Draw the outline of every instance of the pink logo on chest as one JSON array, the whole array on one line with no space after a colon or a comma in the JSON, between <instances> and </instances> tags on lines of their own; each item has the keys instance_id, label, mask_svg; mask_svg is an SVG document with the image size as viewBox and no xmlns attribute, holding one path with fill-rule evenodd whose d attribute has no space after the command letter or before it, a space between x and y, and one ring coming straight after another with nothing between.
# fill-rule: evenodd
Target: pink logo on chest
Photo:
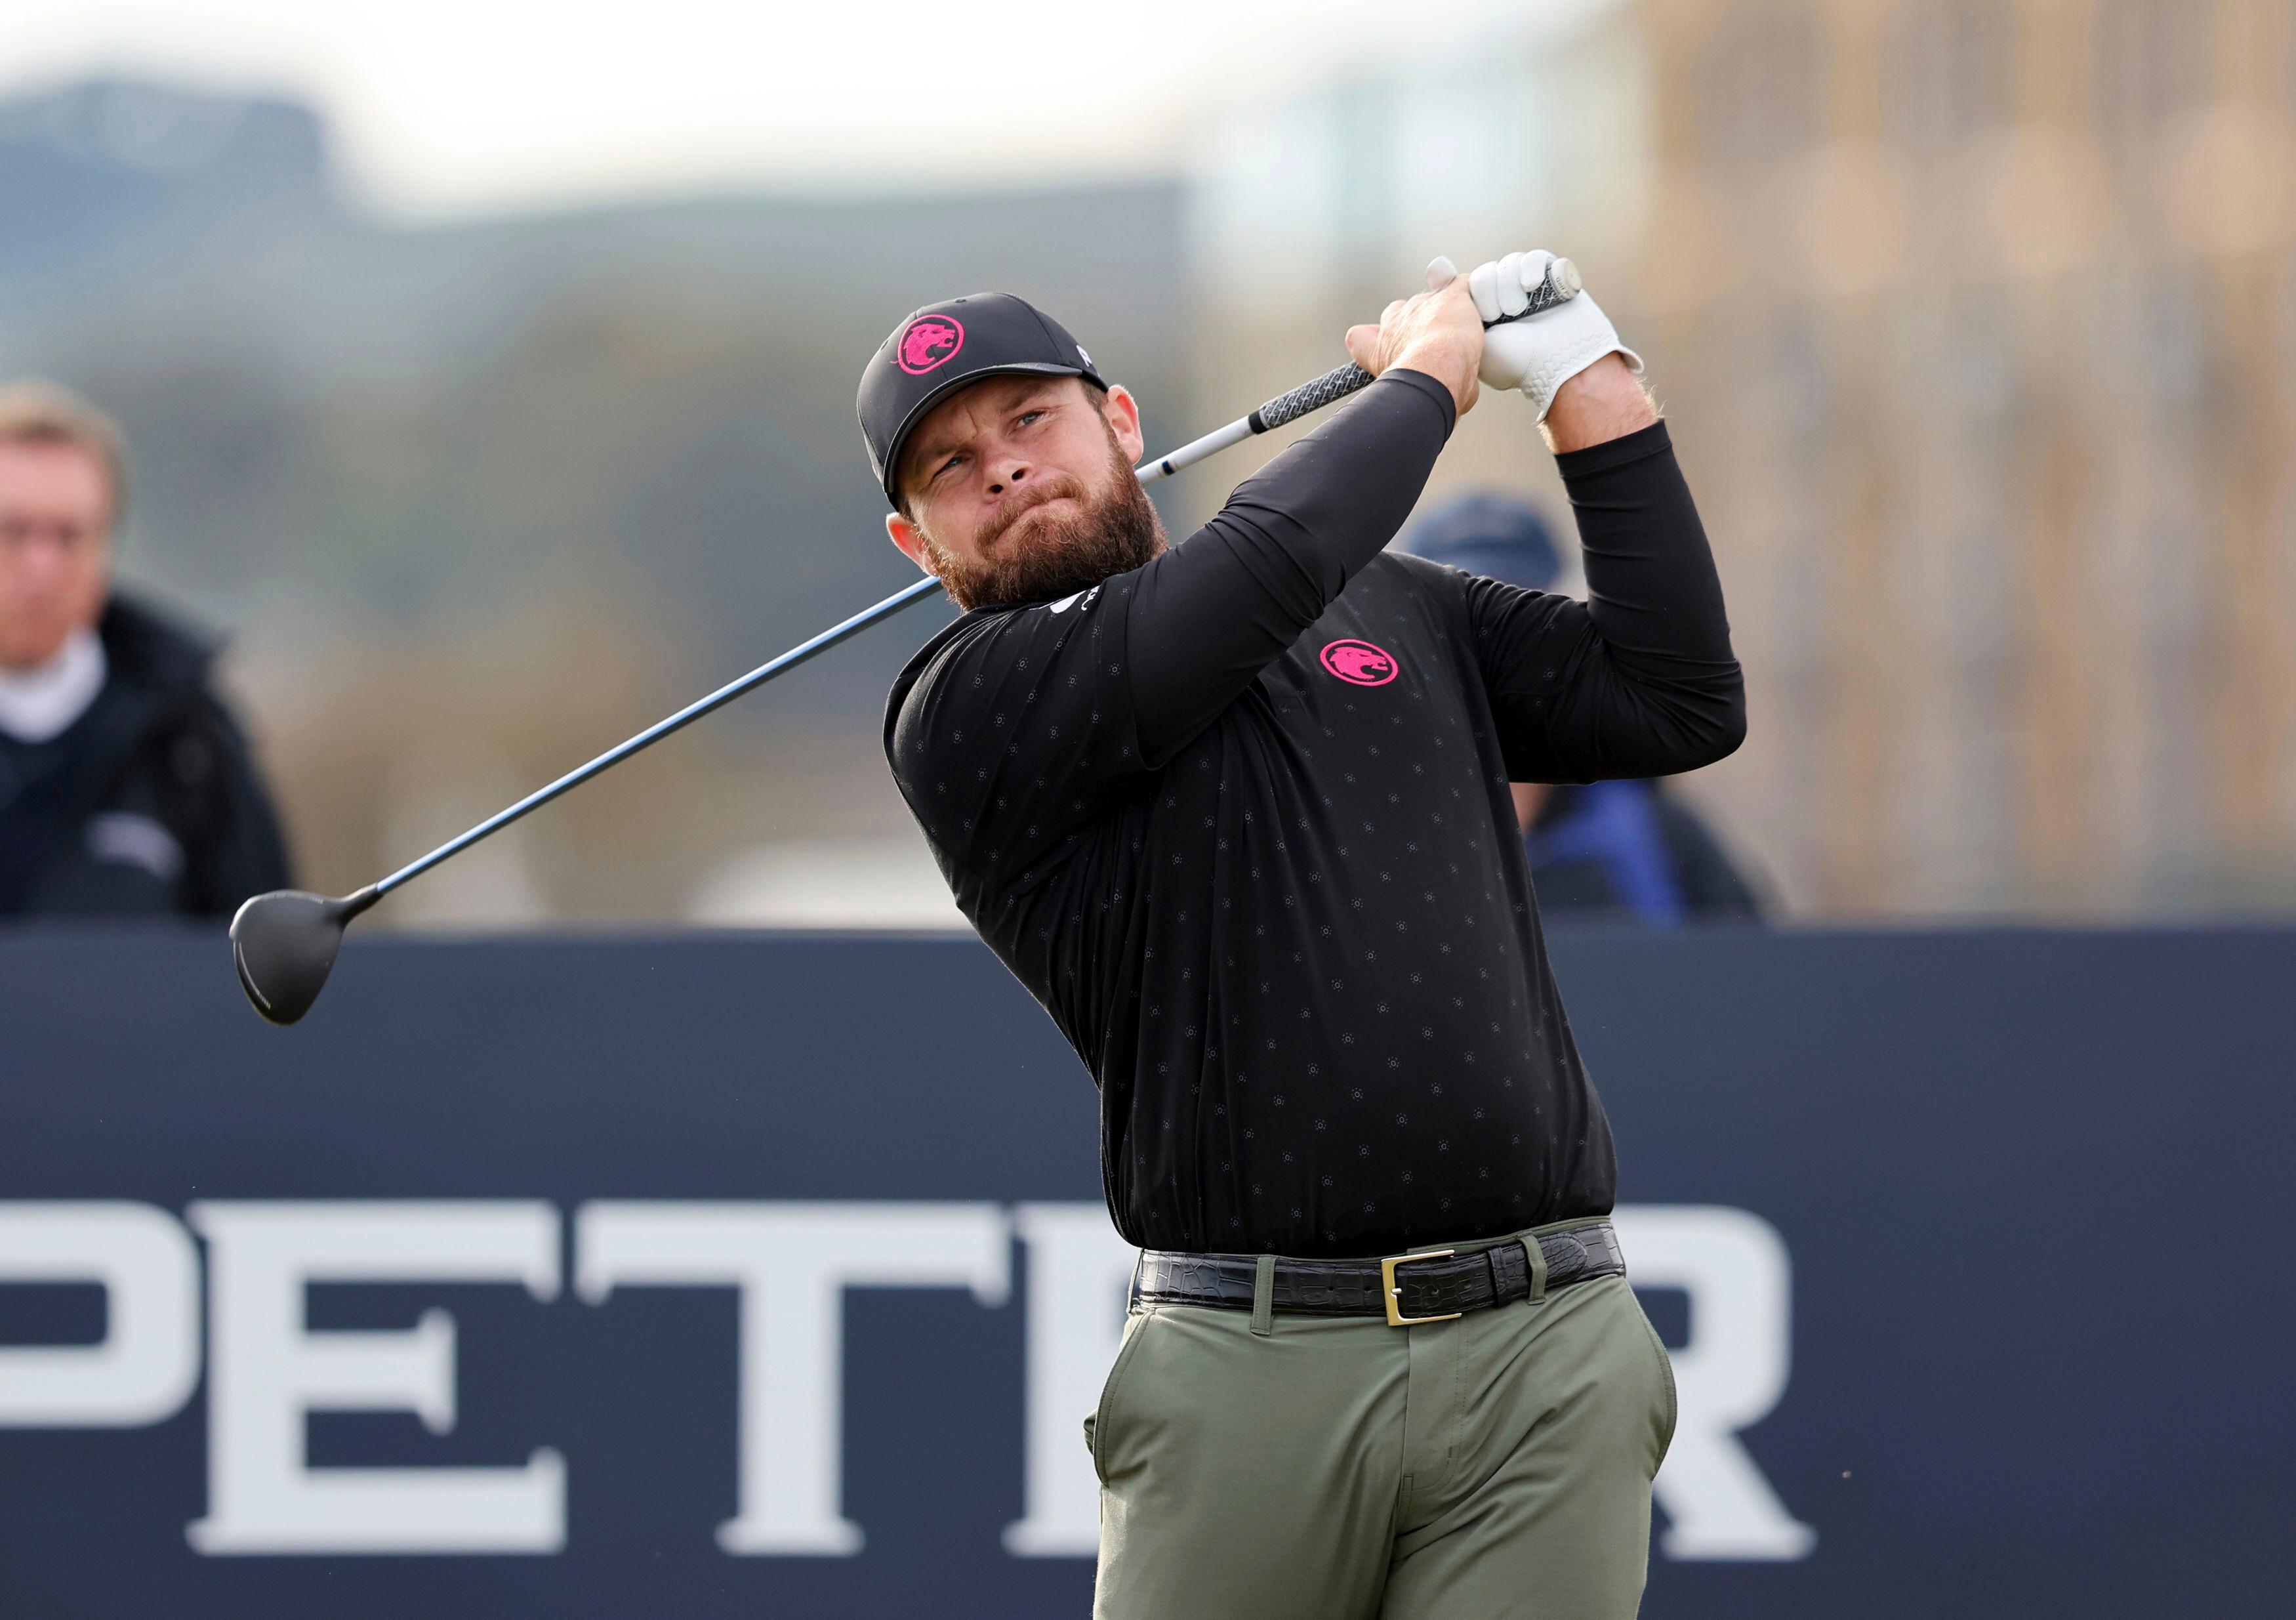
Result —
<instances>
[{"instance_id":1,"label":"pink logo on chest","mask_svg":"<svg viewBox=\"0 0 2296 1620\"><path fill-rule=\"evenodd\" d=\"M1363 687L1378 687L1395 680L1399 670L1395 659L1383 649L1362 640L1349 638L1334 641L1323 648L1318 660L1327 671L1342 681Z\"/></svg>"}]
</instances>

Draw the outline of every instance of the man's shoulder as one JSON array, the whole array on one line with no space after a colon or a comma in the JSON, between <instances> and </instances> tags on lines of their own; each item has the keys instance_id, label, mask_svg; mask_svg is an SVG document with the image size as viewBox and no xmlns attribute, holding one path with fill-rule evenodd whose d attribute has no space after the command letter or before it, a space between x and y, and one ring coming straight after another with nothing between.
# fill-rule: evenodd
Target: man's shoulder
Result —
<instances>
[{"instance_id":1,"label":"man's shoulder","mask_svg":"<svg viewBox=\"0 0 2296 1620\"><path fill-rule=\"evenodd\" d=\"M1437 585L1464 576L1456 569L1391 546L1380 553L1365 570L1365 574L1377 570L1391 579L1411 582L1422 587Z\"/></svg>"},{"instance_id":2,"label":"man's shoulder","mask_svg":"<svg viewBox=\"0 0 2296 1620\"><path fill-rule=\"evenodd\" d=\"M970 610L931 637L904 666L889 693L885 736L890 752L903 720L936 703L963 702L971 692L988 692L992 678L1029 674L1033 661L1065 644L1082 629L1100 627L1112 582L1104 582L1052 602L992 605Z\"/></svg>"},{"instance_id":3,"label":"man's shoulder","mask_svg":"<svg viewBox=\"0 0 2296 1620\"><path fill-rule=\"evenodd\" d=\"M90 716L90 725L113 736L118 744L193 754L216 752L244 761L250 744L234 705L217 686L216 665L225 646L224 639L171 610L162 609L139 595L113 591L97 626L109 666L106 690Z\"/></svg>"},{"instance_id":4,"label":"man's shoulder","mask_svg":"<svg viewBox=\"0 0 2296 1620\"><path fill-rule=\"evenodd\" d=\"M1385 617L1399 613L1407 621L1446 634L1454 631L1465 607L1469 577L1454 568L1390 548L1370 560L1348 583L1343 598L1358 611Z\"/></svg>"},{"instance_id":5,"label":"man's shoulder","mask_svg":"<svg viewBox=\"0 0 2296 1620\"><path fill-rule=\"evenodd\" d=\"M895 732L904 716L931 702L947 687L953 673L970 658L993 650L1000 639L1000 628L1019 610L1009 606L971 609L934 634L905 664L890 689L885 721L887 747L891 752Z\"/></svg>"},{"instance_id":6,"label":"man's shoulder","mask_svg":"<svg viewBox=\"0 0 2296 1620\"><path fill-rule=\"evenodd\" d=\"M204 691L222 640L133 593L114 589L97 626L110 669L117 678L162 691Z\"/></svg>"},{"instance_id":7,"label":"man's shoulder","mask_svg":"<svg viewBox=\"0 0 2296 1620\"><path fill-rule=\"evenodd\" d=\"M1389 590L1451 601L1458 598L1469 577L1457 569L1391 547L1376 555L1350 582L1351 590L1358 582L1369 589Z\"/></svg>"}]
</instances>

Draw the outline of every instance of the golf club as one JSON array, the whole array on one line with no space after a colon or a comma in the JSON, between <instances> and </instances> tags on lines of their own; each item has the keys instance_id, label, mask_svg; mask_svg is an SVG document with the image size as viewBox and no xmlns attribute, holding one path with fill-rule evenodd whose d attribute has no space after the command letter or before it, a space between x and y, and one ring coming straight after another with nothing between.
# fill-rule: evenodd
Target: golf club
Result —
<instances>
[{"instance_id":1,"label":"golf club","mask_svg":"<svg viewBox=\"0 0 2296 1620\"><path fill-rule=\"evenodd\" d=\"M257 1013L275 1024L292 1024L306 1014L326 983L348 925L391 892L566 792L778 676L941 589L939 580L927 576L682 709L508 807L388 876L346 896L329 898L301 891L277 891L252 897L240 907L228 930L239 981ZM1351 363L1267 401L1249 415L1135 470L1142 483L1152 483L1225 448L1334 403L1371 383L1373 376ZM1555 259L1522 312L1487 325L1526 318L1578 294L1582 282L1571 260ZM1430 289L1439 289L1456 274L1447 259L1437 259L1429 268Z\"/></svg>"},{"instance_id":2,"label":"golf club","mask_svg":"<svg viewBox=\"0 0 2296 1620\"><path fill-rule=\"evenodd\" d=\"M1143 484L1156 482L1243 440L1269 432L1356 392L1374 381L1372 374L1352 362L1334 369L1264 404L1248 415L1144 465L1136 472ZM1576 296L1583 288L1583 280L1574 262L1565 257L1550 259L1540 284L1529 290L1525 309L1485 324L1486 329L1530 317ZM1439 290L1458 274L1447 259L1439 258L1429 265L1427 276L1430 291Z\"/></svg>"}]
</instances>

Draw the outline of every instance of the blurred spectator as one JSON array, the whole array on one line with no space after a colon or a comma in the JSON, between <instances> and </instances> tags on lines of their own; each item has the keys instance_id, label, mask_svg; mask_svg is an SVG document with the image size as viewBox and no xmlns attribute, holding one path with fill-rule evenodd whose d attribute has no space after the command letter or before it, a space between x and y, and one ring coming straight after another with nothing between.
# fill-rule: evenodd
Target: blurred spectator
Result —
<instances>
[{"instance_id":1,"label":"blurred spectator","mask_svg":"<svg viewBox=\"0 0 2296 1620\"><path fill-rule=\"evenodd\" d=\"M75 395L45 383L0 386L0 916L229 915L247 895L287 885L288 871L275 816L241 731L207 684L215 648L111 588L112 536L126 502L126 463L116 424Z\"/></svg>"},{"instance_id":2,"label":"blurred spectator","mask_svg":"<svg viewBox=\"0 0 2296 1620\"><path fill-rule=\"evenodd\" d=\"M1757 894L1701 816L1655 780L1617 780L1582 785L1513 785L1513 792L1543 917L1629 918L1654 927L1720 920L1759 920ZM1472 494L1440 506L1412 529L1405 547L1418 555L1502 582L1543 591L1554 589L1563 572L1562 556L1548 527L1529 506L1510 497Z\"/></svg>"}]
</instances>

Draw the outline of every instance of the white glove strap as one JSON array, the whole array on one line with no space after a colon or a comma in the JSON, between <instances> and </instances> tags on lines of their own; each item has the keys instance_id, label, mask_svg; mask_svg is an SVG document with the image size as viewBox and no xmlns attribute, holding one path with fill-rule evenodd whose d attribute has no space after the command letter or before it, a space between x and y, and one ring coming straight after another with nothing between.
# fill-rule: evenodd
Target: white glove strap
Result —
<instances>
[{"instance_id":1,"label":"white glove strap","mask_svg":"<svg viewBox=\"0 0 2296 1620\"><path fill-rule=\"evenodd\" d=\"M1631 369L1638 374L1644 369L1640 357L1620 342L1614 325L1589 293L1582 292L1578 297L1534 318L1545 328L1540 345L1521 385L1522 393L1532 401L1538 422L1545 422L1558 391L1565 382L1611 353L1622 353Z\"/></svg>"},{"instance_id":2,"label":"white glove strap","mask_svg":"<svg viewBox=\"0 0 2296 1620\"><path fill-rule=\"evenodd\" d=\"M1558 390L1571 378L1612 352L1623 354L1635 373L1643 372L1641 358L1620 343L1613 324L1587 292L1532 317L1512 322L1528 308L1529 290L1542 282L1554 256L1542 250L1512 253L1477 267L1469 275L1469 286L1480 316L1488 326L1479 374L1486 387L1520 390L1531 400L1539 422L1545 422ZM1437 261L1447 273L1448 261Z\"/></svg>"}]
</instances>

